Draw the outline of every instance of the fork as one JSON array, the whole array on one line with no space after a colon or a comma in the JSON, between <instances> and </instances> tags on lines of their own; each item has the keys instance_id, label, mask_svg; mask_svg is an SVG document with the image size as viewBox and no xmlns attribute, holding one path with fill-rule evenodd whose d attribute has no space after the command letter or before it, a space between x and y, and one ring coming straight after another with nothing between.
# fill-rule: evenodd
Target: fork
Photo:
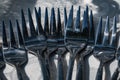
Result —
<instances>
[{"instance_id":1,"label":"fork","mask_svg":"<svg viewBox=\"0 0 120 80\"><path fill-rule=\"evenodd\" d=\"M58 66L57 70L58 68L57 72L58 76L57 74L57 80L65 80L67 71L67 63L65 59L65 58L67 51L67 50L64 44L64 31L67 20L66 6L64 9L64 26L61 25L60 9L58 7L57 21L57 45L58 49L57 49L56 53L58 56Z\"/></svg>"},{"instance_id":2,"label":"fork","mask_svg":"<svg viewBox=\"0 0 120 80\"><path fill-rule=\"evenodd\" d=\"M84 11L83 22L82 26L88 26L89 28L89 32L88 30L89 36L88 35L89 38L88 39L87 46L84 51L80 54L80 59L79 57L77 72L76 76L76 80L79 80L80 78L83 80L89 80L89 65L88 60L89 58L92 54L94 48L93 45L94 47L95 34L95 30L94 25L93 18L92 9L90 13L90 18L89 20L88 11L88 5L86 8L86 11ZM83 78L81 77L82 76L83 76ZM80 75L81 74L81 76Z\"/></svg>"},{"instance_id":3,"label":"fork","mask_svg":"<svg viewBox=\"0 0 120 80\"><path fill-rule=\"evenodd\" d=\"M3 80L7 80L7 79L4 74L3 72L6 66L3 54L2 50L2 46L1 45L0 52L0 79ZM2 23L3 27L5 26L4 20ZM6 39L3 35L3 38L6 42ZM5 46L7 46L7 43L4 43ZM5 35L6 35L6 34L5 33Z\"/></svg>"},{"instance_id":4,"label":"fork","mask_svg":"<svg viewBox=\"0 0 120 80\"><path fill-rule=\"evenodd\" d=\"M6 66L3 56L2 49L0 51L1 52L0 55L0 80L7 80L7 79L3 72Z\"/></svg>"},{"instance_id":5,"label":"fork","mask_svg":"<svg viewBox=\"0 0 120 80\"><path fill-rule=\"evenodd\" d=\"M49 30L49 34L48 31L43 31L46 32L47 42L47 50L45 55L46 57L46 62L48 65L48 67L50 71L49 70L50 74L50 80L55 80L57 76L56 72L57 74L56 70L57 72L57 70L54 60L55 55L57 54L56 52L58 49L57 44L58 40L57 42L57 36L56 21L55 12L54 8L51 9L50 24L50 29L49 26L44 26L46 27L44 28Z\"/></svg>"},{"instance_id":6,"label":"fork","mask_svg":"<svg viewBox=\"0 0 120 80\"><path fill-rule=\"evenodd\" d=\"M71 80L72 76L73 67L74 63L74 61L78 53L82 52L85 48L87 44L88 36L87 31L88 33L88 27L87 26L83 27L80 28L80 6L77 12L76 22L74 27L73 26L73 5L70 10L69 17L67 21L66 27L65 30L65 37L64 38L66 47L70 53L70 57L68 70L67 73L66 80ZM72 29L74 28L74 30Z\"/></svg>"},{"instance_id":7,"label":"fork","mask_svg":"<svg viewBox=\"0 0 120 80\"><path fill-rule=\"evenodd\" d=\"M24 69L28 61L28 57L27 54L28 52L23 45L23 41L21 33L19 28L18 21L16 21L17 23L17 36L18 34L17 42L16 42L12 26L11 20L9 21L10 25L10 29L9 27L10 35L10 40L8 43L7 38L7 37L5 29L5 27L3 24L3 31L2 29L3 33L2 31L3 35L2 33L3 37L2 35L3 41L3 42L2 46L4 58L6 62L10 65L15 67L17 71L18 79L21 80L29 80L29 78L26 73Z\"/></svg>"},{"instance_id":8,"label":"fork","mask_svg":"<svg viewBox=\"0 0 120 80\"><path fill-rule=\"evenodd\" d=\"M107 24L104 29L104 32L102 32L102 16L99 21L99 23L96 31L95 40L95 45L93 53L95 58L97 58L100 62L100 63L96 76L96 80L102 80L102 78L103 68L105 64L111 62L115 59L116 47L117 43L115 42L117 41L116 34L116 17L114 17L114 22L113 20L114 24L111 31L109 31L109 27L107 23L108 23L108 17L106 23ZM108 74L107 72L105 75ZM109 79L108 79L106 80L111 80Z\"/></svg>"},{"instance_id":9,"label":"fork","mask_svg":"<svg viewBox=\"0 0 120 80\"><path fill-rule=\"evenodd\" d=\"M46 66L45 56L46 46L47 41L46 40L46 36L43 29L41 25L41 13L40 6L38 12L36 8L35 9L35 13L36 17L37 27L38 30L36 30L34 25L30 10L28 7L28 11L29 25L31 35L28 35L28 30L27 28L25 19L23 10L21 10L22 24L22 31L25 43L25 47L29 50L30 50L30 54L31 53L36 56L37 56L40 64L43 76L43 80L49 80L50 77L49 72L49 71Z\"/></svg>"},{"instance_id":10,"label":"fork","mask_svg":"<svg viewBox=\"0 0 120 80\"><path fill-rule=\"evenodd\" d=\"M118 37L117 35L118 39L117 37L118 41L117 45L118 43L117 47L116 58L118 61L118 65L113 74L111 78L111 80L120 80L118 78L120 71L120 53L119 55L120 49L120 45L119 47L120 40L119 42L120 38L120 32L117 33Z\"/></svg>"}]
</instances>

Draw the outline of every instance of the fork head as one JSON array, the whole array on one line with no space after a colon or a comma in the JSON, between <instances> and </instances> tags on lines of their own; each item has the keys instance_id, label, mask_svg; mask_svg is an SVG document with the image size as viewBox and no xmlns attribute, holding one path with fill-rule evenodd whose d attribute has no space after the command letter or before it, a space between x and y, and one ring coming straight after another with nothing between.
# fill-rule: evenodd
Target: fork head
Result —
<instances>
[{"instance_id":1,"label":"fork head","mask_svg":"<svg viewBox=\"0 0 120 80\"><path fill-rule=\"evenodd\" d=\"M64 43L64 31L67 20L67 14L66 16L67 12L66 14L66 8L64 8L64 25L61 24L61 18L60 13L60 9L58 7L57 20L57 48L58 46L57 54L60 55L64 55L62 56L66 55L67 51L66 47Z\"/></svg>"},{"instance_id":2,"label":"fork head","mask_svg":"<svg viewBox=\"0 0 120 80\"><path fill-rule=\"evenodd\" d=\"M57 45L60 49L60 47L65 47L64 42L64 31L67 20L66 22L67 19L66 10L66 8L64 8L64 21L65 19L64 23L64 27L61 23L61 18L60 13L60 9L58 7L57 20L57 41L58 41Z\"/></svg>"},{"instance_id":3,"label":"fork head","mask_svg":"<svg viewBox=\"0 0 120 80\"><path fill-rule=\"evenodd\" d=\"M7 38L7 37L4 22L3 24L2 35L3 45L2 43L3 54L6 62L11 65L16 66L20 66L24 67L27 63L28 61L27 50L24 48L22 42L23 44L23 38L21 34L19 26L18 21L16 21L17 23L17 32L18 36L17 37L17 41L15 40L15 36L13 30L11 21L9 21L10 25L9 29L10 33L10 37L9 35L10 38L8 43Z\"/></svg>"},{"instance_id":4,"label":"fork head","mask_svg":"<svg viewBox=\"0 0 120 80\"><path fill-rule=\"evenodd\" d=\"M95 28L94 23L92 9L90 12L89 22L88 26L89 24L89 34L88 45L94 45L95 39Z\"/></svg>"},{"instance_id":5,"label":"fork head","mask_svg":"<svg viewBox=\"0 0 120 80\"><path fill-rule=\"evenodd\" d=\"M114 17L112 29L110 31L109 26L109 17L107 17L106 23L103 33L102 30L102 17L101 17L96 31L95 42L94 52L93 52L95 57L99 60L103 62L104 63L111 61L113 61L115 59L115 55L117 47L117 41L118 43L117 38L116 31L117 33L116 24L116 17Z\"/></svg>"},{"instance_id":6,"label":"fork head","mask_svg":"<svg viewBox=\"0 0 120 80\"><path fill-rule=\"evenodd\" d=\"M90 56L92 53L94 48L93 44L94 46L95 38L95 30L93 17L92 10L90 12L90 16L87 16L86 18L87 22L85 24L89 27L88 30L89 30L88 33L88 40L86 49L82 52L82 58L86 58ZM86 12L86 15L88 15L88 6L86 9L87 14Z\"/></svg>"},{"instance_id":7,"label":"fork head","mask_svg":"<svg viewBox=\"0 0 120 80\"><path fill-rule=\"evenodd\" d=\"M48 30L46 32L44 31L46 33L47 39L47 51L48 49L47 53L49 54L54 53L57 49L57 42L58 44L57 37L57 33L56 24L55 11L53 7L51 10L50 23L50 29L48 25L48 16L47 18L46 16L45 21L47 21L47 22L44 23L47 23L47 24L45 24L44 29L44 30ZM48 12L46 8L46 13L47 14L48 14L47 11ZM47 16L49 15L45 15ZM60 17L59 16L59 18L60 18ZM60 26L60 25L59 24L59 26ZM60 33L60 32L59 31L59 33Z\"/></svg>"},{"instance_id":8,"label":"fork head","mask_svg":"<svg viewBox=\"0 0 120 80\"><path fill-rule=\"evenodd\" d=\"M82 27L80 21L80 5L77 12L77 16L75 20L75 24L73 26L73 6L72 6L69 14L69 18L68 18L65 30L65 39L64 37L65 41L65 45L70 48L70 47L74 48L72 47L76 48L74 47L78 48L83 47L81 48L85 47L88 39L88 25L86 25L87 21L86 15L87 17L86 11L84 11L84 15L82 23Z\"/></svg>"},{"instance_id":9,"label":"fork head","mask_svg":"<svg viewBox=\"0 0 120 80\"><path fill-rule=\"evenodd\" d=\"M37 25L37 28L35 29L34 23L32 17L30 9L28 7L28 11L29 25L29 30L31 31L28 31L26 24L26 23L23 10L21 11L22 19L22 31L24 38L26 48L30 49L31 50L37 50L42 48L43 49L47 48L46 47L46 37L44 33L44 31L41 24L41 12L40 7L38 11L37 10L35 7L35 11ZM30 34L29 36L27 32L30 32Z\"/></svg>"}]
</instances>

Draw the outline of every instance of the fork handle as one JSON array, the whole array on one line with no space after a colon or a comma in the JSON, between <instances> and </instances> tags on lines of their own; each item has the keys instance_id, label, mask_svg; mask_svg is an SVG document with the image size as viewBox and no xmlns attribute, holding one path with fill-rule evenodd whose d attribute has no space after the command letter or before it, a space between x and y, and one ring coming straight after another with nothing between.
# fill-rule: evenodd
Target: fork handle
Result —
<instances>
[{"instance_id":1,"label":"fork handle","mask_svg":"<svg viewBox=\"0 0 120 80\"><path fill-rule=\"evenodd\" d=\"M57 77L58 75L57 80L65 80L67 69L67 64L65 60L66 49L64 48L60 49L59 47L57 52L58 56L58 66L57 75L58 73Z\"/></svg>"},{"instance_id":2,"label":"fork handle","mask_svg":"<svg viewBox=\"0 0 120 80\"><path fill-rule=\"evenodd\" d=\"M0 72L0 80L8 80L4 74L3 72L4 71Z\"/></svg>"},{"instance_id":3,"label":"fork handle","mask_svg":"<svg viewBox=\"0 0 120 80\"><path fill-rule=\"evenodd\" d=\"M74 59L76 59L74 57L70 57L69 65L67 73L66 80L71 80L72 79L72 75L74 63Z\"/></svg>"},{"instance_id":4,"label":"fork handle","mask_svg":"<svg viewBox=\"0 0 120 80\"><path fill-rule=\"evenodd\" d=\"M64 76L63 69L62 56L60 55L58 55L58 80L64 80Z\"/></svg>"},{"instance_id":5,"label":"fork handle","mask_svg":"<svg viewBox=\"0 0 120 80\"><path fill-rule=\"evenodd\" d=\"M104 80L111 80L111 76L110 67L110 63L112 62L108 62L106 63L105 63L104 67L105 71L105 75Z\"/></svg>"},{"instance_id":6,"label":"fork handle","mask_svg":"<svg viewBox=\"0 0 120 80\"><path fill-rule=\"evenodd\" d=\"M16 67L18 78L18 80L30 80L25 71L24 68L18 67Z\"/></svg>"},{"instance_id":7,"label":"fork handle","mask_svg":"<svg viewBox=\"0 0 120 80\"><path fill-rule=\"evenodd\" d=\"M111 79L112 80L117 80L119 73L118 67L113 74L113 75Z\"/></svg>"},{"instance_id":8,"label":"fork handle","mask_svg":"<svg viewBox=\"0 0 120 80\"><path fill-rule=\"evenodd\" d=\"M43 57L39 55L38 57L39 63L40 63L43 76L43 80L49 80L50 77L48 68L46 67L46 63L44 58Z\"/></svg>"},{"instance_id":9,"label":"fork handle","mask_svg":"<svg viewBox=\"0 0 120 80\"><path fill-rule=\"evenodd\" d=\"M83 80L83 68L84 70L83 66L84 68L83 64L83 60L79 60L77 72L76 76L76 80Z\"/></svg>"},{"instance_id":10,"label":"fork handle","mask_svg":"<svg viewBox=\"0 0 120 80\"><path fill-rule=\"evenodd\" d=\"M102 80L103 68L103 64L104 63L100 62L99 69L98 67L96 78L95 80Z\"/></svg>"}]
</instances>

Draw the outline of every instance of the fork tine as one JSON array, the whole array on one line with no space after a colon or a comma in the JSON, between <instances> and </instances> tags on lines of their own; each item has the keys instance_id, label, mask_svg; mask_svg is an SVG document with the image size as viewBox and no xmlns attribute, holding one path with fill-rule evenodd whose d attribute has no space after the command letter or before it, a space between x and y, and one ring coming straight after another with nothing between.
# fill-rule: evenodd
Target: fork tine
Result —
<instances>
[{"instance_id":1,"label":"fork tine","mask_svg":"<svg viewBox=\"0 0 120 80\"><path fill-rule=\"evenodd\" d=\"M116 34L117 30L116 23L116 17L114 16L113 22L112 33L110 35L110 46L112 46L116 47L117 45L116 43L115 45L116 41Z\"/></svg>"},{"instance_id":2,"label":"fork tine","mask_svg":"<svg viewBox=\"0 0 120 80\"><path fill-rule=\"evenodd\" d=\"M41 23L41 8L39 6L38 13L36 8L35 6L35 12L36 18L37 26L36 30L38 30L38 34L41 34L39 33L43 34L44 33Z\"/></svg>"},{"instance_id":3,"label":"fork tine","mask_svg":"<svg viewBox=\"0 0 120 80\"><path fill-rule=\"evenodd\" d=\"M85 10L86 14L87 19L88 17L89 9L87 5L86 7L86 12Z\"/></svg>"},{"instance_id":4,"label":"fork tine","mask_svg":"<svg viewBox=\"0 0 120 80\"><path fill-rule=\"evenodd\" d=\"M82 24L81 29L81 35L80 35L82 39L88 41L89 37L89 23L88 18L86 12L87 11L84 11L84 15Z\"/></svg>"},{"instance_id":5,"label":"fork tine","mask_svg":"<svg viewBox=\"0 0 120 80\"><path fill-rule=\"evenodd\" d=\"M93 16L92 9L90 12L90 20L89 33L89 41L94 41L95 39L95 29L94 25Z\"/></svg>"},{"instance_id":6,"label":"fork tine","mask_svg":"<svg viewBox=\"0 0 120 80\"><path fill-rule=\"evenodd\" d=\"M86 11L84 11L83 22L82 23L81 32L85 34L87 39L87 36L89 38L88 34L89 35L88 33L89 29L89 23Z\"/></svg>"},{"instance_id":7,"label":"fork tine","mask_svg":"<svg viewBox=\"0 0 120 80\"><path fill-rule=\"evenodd\" d=\"M95 39L95 44L101 44L102 38L102 17L100 17L98 25L96 32Z\"/></svg>"},{"instance_id":8,"label":"fork tine","mask_svg":"<svg viewBox=\"0 0 120 80\"><path fill-rule=\"evenodd\" d=\"M28 34L28 32L26 24L24 13L22 8L21 12L22 24L22 32L24 35L23 36L25 40L29 35Z\"/></svg>"},{"instance_id":9,"label":"fork tine","mask_svg":"<svg viewBox=\"0 0 120 80\"><path fill-rule=\"evenodd\" d=\"M18 41L19 45L18 43L19 47L21 46L24 46L24 42L23 37L21 33L21 32L18 20L16 20L17 28L17 33Z\"/></svg>"},{"instance_id":10,"label":"fork tine","mask_svg":"<svg viewBox=\"0 0 120 80\"><path fill-rule=\"evenodd\" d=\"M116 36L117 44L116 42L117 46L116 44L116 50L119 51L120 49L120 44L119 46L120 42L120 31L118 31ZM119 54L119 53L118 52L118 54Z\"/></svg>"},{"instance_id":11,"label":"fork tine","mask_svg":"<svg viewBox=\"0 0 120 80\"><path fill-rule=\"evenodd\" d=\"M47 34L48 36L49 32L49 23L48 14L48 10L46 6L45 13L45 17L44 26L44 30L45 34Z\"/></svg>"},{"instance_id":12,"label":"fork tine","mask_svg":"<svg viewBox=\"0 0 120 80\"><path fill-rule=\"evenodd\" d=\"M41 7L40 6L38 10L38 14L41 18Z\"/></svg>"},{"instance_id":13,"label":"fork tine","mask_svg":"<svg viewBox=\"0 0 120 80\"><path fill-rule=\"evenodd\" d=\"M31 14L31 12L29 8L28 9L28 13L29 23L31 36L36 36L36 32L35 28Z\"/></svg>"},{"instance_id":14,"label":"fork tine","mask_svg":"<svg viewBox=\"0 0 120 80\"><path fill-rule=\"evenodd\" d=\"M89 23L88 19L89 21L88 13L88 6L86 6L86 10L84 12L84 18L83 16L84 20L84 23L82 27L83 28L82 31L86 28L87 28L89 24Z\"/></svg>"},{"instance_id":15,"label":"fork tine","mask_svg":"<svg viewBox=\"0 0 120 80\"><path fill-rule=\"evenodd\" d=\"M36 20L37 23L36 30L38 33L39 35L39 30L38 26L40 25L41 19L39 19L39 13L36 8L37 7L34 8ZM40 17L41 17L41 16L40 15ZM39 23L39 21L40 21L40 22Z\"/></svg>"},{"instance_id":16,"label":"fork tine","mask_svg":"<svg viewBox=\"0 0 120 80\"><path fill-rule=\"evenodd\" d=\"M52 8L51 11L50 24L50 34L52 35L56 34L56 26L55 13L54 8Z\"/></svg>"},{"instance_id":17,"label":"fork tine","mask_svg":"<svg viewBox=\"0 0 120 80\"><path fill-rule=\"evenodd\" d=\"M8 47L8 44L6 32L5 25L4 21L2 21L2 39L3 43L2 41L3 45L2 43L3 47Z\"/></svg>"},{"instance_id":18,"label":"fork tine","mask_svg":"<svg viewBox=\"0 0 120 80\"><path fill-rule=\"evenodd\" d=\"M58 29L57 30L58 36L61 36L62 34L61 21L60 13L60 9L58 7L58 13L57 18L58 16L57 20L58 18L57 23L57 27Z\"/></svg>"},{"instance_id":19,"label":"fork tine","mask_svg":"<svg viewBox=\"0 0 120 80\"><path fill-rule=\"evenodd\" d=\"M109 34L108 36L109 33L109 17L107 15L106 26L105 24L104 34L102 42L103 45L109 44L108 43Z\"/></svg>"},{"instance_id":20,"label":"fork tine","mask_svg":"<svg viewBox=\"0 0 120 80\"><path fill-rule=\"evenodd\" d=\"M81 30L81 32L85 31L83 30L88 27L87 24L88 24L87 21L87 15L85 10L84 12L82 25Z\"/></svg>"},{"instance_id":21,"label":"fork tine","mask_svg":"<svg viewBox=\"0 0 120 80\"><path fill-rule=\"evenodd\" d=\"M76 32L80 32L80 5L77 12L77 16L75 22L75 30Z\"/></svg>"},{"instance_id":22,"label":"fork tine","mask_svg":"<svg viewBox=\"0 0 120 80\"><path fill-rule=\"evenodd\" d=\"M12 24L11 20L9 20L10 27L9 25L10 29L9 27L10 33L10 47L16 47L17 45L14 34Z\"/></svg>"},{"instance_id":23,"label":"fork tine","mask_svg":"<svg viewBox=\"0 0 120 80\"><path fill-rule=\"evenodd\" d=\"M86 18L85 19L86 14L85 16L86 12L84 11L82 24L81 31L82 32L84 27L86 23L85 21L87 20L85 20Z\"/></svg>"},{"instance_id":24,"label":"fork tine","mask_svg":"<svg viewBox=\"0 0 120 80\"><path fill-rule=\"evenodd\" d=\"M64 7L64 28L66 26L67 22L67 16L66 7Z\"/></svg>"},{"instance_id":25,"label":"fork tine","mask_svg":"<svg viewBox=\"0 0 120 80\"><path fill-rule=\"evenodd\" d=\"M69 30L73 30L73 6L72 4L70 11L68 20L66 25L66 29Z\"/></svg>"},{"instance_id":26,"label":"fork tine","mask_svg":"<svg viewBox=\"0 0 120 80\"><path fill-rule=\"evenodd\" d=\"M116 16L114 16L113 27L113 34L116 33L117 29L116 23L117 25L116 20Z\"/></svg>"},{"instance_id":27,"label":"fork tine","mask_svg":"<svg viewBox=\"0 0 120 80\"><path fill-rule=\"evenodd\" d=\"M76 32L80 32L80 5L77 12L77 14L75 22L75 30Z\"/></svg>"},{"instance_id":28,"label":"fork tine","mask_svg":"<svg viewBox=\"0 0 120 80\"><path fill-rule=\"evenodd\" d=\"M67 16L66 7L64 7L64 33L66 37L66 28L67 20ZM64 36L64 38L65 38L65 37Z\"/></svg>"}]
</instances>

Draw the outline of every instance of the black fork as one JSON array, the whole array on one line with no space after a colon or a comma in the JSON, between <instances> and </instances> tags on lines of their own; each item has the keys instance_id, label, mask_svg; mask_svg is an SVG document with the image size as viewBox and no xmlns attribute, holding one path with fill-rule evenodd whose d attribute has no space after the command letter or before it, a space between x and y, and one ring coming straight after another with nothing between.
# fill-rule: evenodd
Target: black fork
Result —
<instances>
[{"instance_id":1,"label":"black fork","mask_svg":"<svg viewBox=\"0 0 120 80\"><path fill-rule=\"evenodd\" d=\"M44 32L40 21L41 21L41 12L40 7L38 11L37 10L35 7L35 11L37 26L37 31L35 28L31 14L30 9L28 9L28 14L29 22L30 34L32 35L28 35L28 31L29 31L27 28L25 19L23 10L21 11L22 21L22 31L25 43L25 47L30 50L31 50L30 54L31 53L38 57L39 63L40 63L43 76L43 79L45 80L49 80L50 77L49 72L49 71L46 66L45 55L46 48L47 44L46 46L47 41L46 40L46 36Z\"/></svg>"},{"instance_id":2,"label":"black fork","mask_svg":"<svg viewBox=\"0 0 120 80\"><path fill-rule=\"evenodd\" d=\"M54 60L54 58L56 54L57 48L58 50L57 43L57 31L56 27L57 29L56 25L56 21L55 12L54 8L51 9L50 24L49 26L48 21L48 12L46 7L46 14L47 14L45 19L45 23L46 23L48 24L45 24L44 29L45 34L46 32L47 42L47 50L45 56L46 56L45 60L46 59L47 66L49 70L50 74L50 80L55 80L57 77L57 70Z\"/></svg>"},{"instance_id":3,"label":"black fork","mask_svg":"<svg viewBox=\"0 0 120 80\"><path fill-rule=\"evenodd\" d=\"M58 66L57 70L58 68L57 72L58 76L57 74L57 80L65 80L66 79L67 67L67 63L65 59L65 58L67 51L67 50L64 43L64 31L65 27L67 20L66 22L67 19L66 8L64 8L64 26L62 26L61 22L60 11L58 7L57 21L57 42L58 40L57 44L58 50L56 52L58 56Z\"/></svg>"},{"instance_id":4,"label":"black fork","mask_svg":"<svg viewBox=\"0 0 120 80\"><path fill-rule=\"evenodd\" d=\"M16 68L18 77L19 80L29 80L29 78L26 73L24 69L28 61L28 55L27 57L28 52L23 45L24 45L23 42L24 44L23 40L20 30L19 26L18 21L16 21L17 23L17 42L16 42L13 30L11 21L9 22L10 24L10 29L9 27L10 34L9 38L10 36L10 40L8 43L7 38L7 37L5 29L5 26L3 26L3 33L2 31L3 35L2 38L3 36L3 45L2 46L4 58L6 62L12 66L14 66Z\"/></svg>"},{"instance_id":5,"label":"black fork","mask_svg":"<svg viewBox=\"0 0 120 80\"><path fill-rule=\"evenodd\" d=\"M98 59L100 62L100 63L96 76L96 80L102 80L103 68L105 65L106 64L112 62L115 58L115 56L117 44L116 40L117 42L116 31L116 19L114 16L114 22L113 20L114 24L111 31L109 30L108 21L109 20L108 17L106 23L103 33L102 30L102 17L101 17L96 31L95 42L94 52L92 53L94 53L94 57ZM110 80L110 77L106 79L106 76L105 78L106 80ZM107 74L109 73L105 73L105 76L109 75Z\"/></svg>"},{"instance_id":6,"label":"black fork","mask_svg":"<svg viewBox=\"0 0 120 80\"><path fill-rule=\"evenodd\" d=\"M4 74L4 72L3 72L6 66L3 56L2 49L1 47L0 54L0 80L7 80L6 76Z\"/></svg>"},{"instance_id":7,"label":"black fork","mask_svg":"<svg viewBox=\"0 0 120 80\"><path fill-rule=\"evenodd\" d=\"M88 6L86 7L86 11L84 11L83 22L82 26L85 27L83 26L88 26L89 28L88 34L89 32L88 39L87 46L83 52L81 54L79 59L77 72L76 79L77 80L81 79L84 80L89 80L89 68L90 70L89 65L89 61L88 60L89 58L92 54L94 48L93 45L94 47L95 35L95 30L94 26L93 17L92 10L90 13L90 18L88 15Z\"/></svg>"},{"instance_id":8,"label":"black fork","mask_svg":"<svg viewBox=\"0 0 120 80\"><path fill-rule=\"evenodd\" d=\"M118 43L117 47L116 58L118 62L117 68L115 70L111 78L111 80L120 80L118 78L120 71L120 45L119 47L120 40L119 42L120 38L120 32L118 32L117 35L118 39L117 37L118 41L117 45Z\"/></svg>"},{"instance_id":9,"label":"black fork","mask_svg":"<svg viewBox=\"0 0 120 80\"><path fill-rule=\"evenodd\" d=\"M6 66L4 59L3 52L2 51L2 47L1 45L0 52L0 79L3 80L7 80L7 79L4 74L3 72ZM7 43L6 37L4 36L3 37L4 42L5 41L4 45L7 46L8 46ZM5 27L5 24L3 20L2 25L4 27ZM6 35L6 30L3 28L2 30L5 32L5 35Z\"/></svg>"},{"instance_id":10,"label":"black fork","mask_svg":"<svg viewBox=\"0 0 120 80\"><path fill-rule=\"evenodd\" d=\"M88 30L88 26L81 27L80 22L80 6L77 12L76 22L73 28L73 6L72 6L69 14L69 18L68 18L65 30L65 34L64 41L65 39L65 44L67 48L70 53L70 58L68 70L66 78L66 80L71 80L72 76L73 69L74 61L77 55L83 51L86 47L88 38L88 32L87 34Z\"/></svg>"}]
</instances>

